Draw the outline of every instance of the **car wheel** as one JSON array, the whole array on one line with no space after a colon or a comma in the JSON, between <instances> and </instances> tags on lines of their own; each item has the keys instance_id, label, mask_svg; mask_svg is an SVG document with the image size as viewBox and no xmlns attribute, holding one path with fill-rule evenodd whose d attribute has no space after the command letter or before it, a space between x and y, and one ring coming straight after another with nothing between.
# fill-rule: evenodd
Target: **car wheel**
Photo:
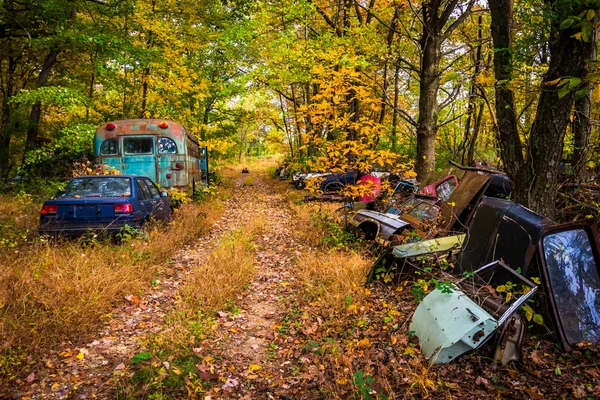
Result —
<instances>
[{"instance_id":1,"label":"car wheel","mask_svg":"<svg viewBox=\"0 0 600 400\"><path fill-rule=\"evenodd\" d=\"M345 187L345 185L339 182L331 182L327 184L326 184L322 191L325 193L334 192L338 192Z\"/></svg>"}]
</instances>

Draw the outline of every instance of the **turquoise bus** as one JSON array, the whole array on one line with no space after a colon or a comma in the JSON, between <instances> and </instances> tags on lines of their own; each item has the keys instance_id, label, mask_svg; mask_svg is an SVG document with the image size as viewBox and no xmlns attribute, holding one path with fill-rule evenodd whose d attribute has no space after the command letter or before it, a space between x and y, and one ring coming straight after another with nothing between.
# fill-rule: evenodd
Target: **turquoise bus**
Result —
<instances>
[{"instance_id":1,"label":"turquoise bus","mask_svg":"<svg viewBox=\"0 0 600 400\"><path fill-rule=\"evenodd\" d=\"M97 163L110 166L118 170L123 174L145 176L149 177L163 188L175 188L187 192L194 190L198 184L209 182L207 150L205 146L200 146L195 137L188 132L182 125L173 121L158 119L133 119L115 121L104 124L96 130L94 142L94 153Z\"/></svg>"}]
</instances>

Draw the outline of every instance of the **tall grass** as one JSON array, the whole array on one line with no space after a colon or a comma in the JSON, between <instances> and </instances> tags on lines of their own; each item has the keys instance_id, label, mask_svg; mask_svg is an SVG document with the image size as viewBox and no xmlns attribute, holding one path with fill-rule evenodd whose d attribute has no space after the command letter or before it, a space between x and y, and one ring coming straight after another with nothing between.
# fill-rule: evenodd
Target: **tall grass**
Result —
<instances>
[{"instance_id":1,"label":"tall grass","mask_svg":"<svg viewBox=\"0 0 600 400\"><path fill-rule=\"evenodd\" d=\"M77 341L94 331L113 307L129 294L139 294L148 288L166 260L185 243L190 242L199 235L205 234L223 211L223 206L213 202L199 206L191 205L183 207L176 212L174 221L165 227L153 229L144 239L132 238L119 245L103 241L71 241L43 242L14 250L5 248L0 251L0 333L4 348L23 346L29 349L50 347L66 340Z\"/></svg>"},{"instance_id":2,"label":"tall grass","mask_svg":"<svg viewBox=\"0 0 600 400\"><path fill-rule=\"evenodd\" d=\"M353 302L359 302L364 293L361 289L364 284L367 271L371 263L358 254L335 250L325 251L321 249L316 251L311 251L302 255L298 262L297 275L303 284L305 300L312 302L318 302L321 307L330 308L334 311L340 311L347 307L346 300L349 296L353 298Z\"/></svg>"}]
</instances>

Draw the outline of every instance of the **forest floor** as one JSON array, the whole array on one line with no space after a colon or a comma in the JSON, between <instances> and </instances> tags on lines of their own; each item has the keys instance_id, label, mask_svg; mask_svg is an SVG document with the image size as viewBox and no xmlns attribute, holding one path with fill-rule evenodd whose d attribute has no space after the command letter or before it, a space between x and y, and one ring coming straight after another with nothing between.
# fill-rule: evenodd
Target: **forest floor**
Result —
<instances>
[{"instance_id":1,"label":"forest floor","mask_svg":"<svg viewBox=\"0 0 600 400\"><path fill-rule=\"evenodd\" d=\"M420 354L417 342L408 333L408 325L417 303L408 283L399 286L383 285L364 287L365 276L374 259L359 254L362 244L346 244L347 236L332 223L331 207L322 204L302 205L299 194L290 192L288 185L268 178L258 166L248 174L235 173L231 196L225 202L225 211L211 229L173 257L147 291L126 296L124 301L112 311L104 327L82 343L65 343L61 348L38 355L35 368L22 377L7 398L38 399L190 398L297 399L330 398L465 398L596 398L600 392L597 352L582 350L568 356L557 351L551 341L527 337L523 363L501 367L488 358L489 348L446 365L430 366ZM201 290L220 292L228 289L227 295L212 303ZM239 279L231 281L240 269Z\"/></svg>"}]
</instances>

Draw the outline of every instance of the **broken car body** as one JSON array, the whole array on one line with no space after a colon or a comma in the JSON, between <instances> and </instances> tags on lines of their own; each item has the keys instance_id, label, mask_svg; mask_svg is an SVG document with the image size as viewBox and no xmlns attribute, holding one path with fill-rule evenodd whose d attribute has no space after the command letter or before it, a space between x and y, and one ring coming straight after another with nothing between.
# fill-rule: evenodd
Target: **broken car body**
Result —
<instances>
[{"instance_id":1,"label":"broken car body","mask_svg":"<svg viewBox=\"0 0 600 400\"><path fill-rule=\"evenodd\" d=\"M432 241L420 251L408 251L407 245L394 247L381 257L371 271L370 278L376 278L388 274L393 270L398 274L409 272L416 265L411 262L411 257L454 251L457 255L452 273L456 276L477 273L482 265L501 261L508 267L490 274L483 274L481 278L493 288L515 281L515 276L522 280L540 279L541 307L540 311L551 324L553 331L564 349L570 351L577 344L583 342L597 344L600 340L600 284L599 265L600 243L597 227L593 221L575 222L557 225L550 220L514 202L495 198L483 198L474 211L466 236L458 253L456 245L449 246L453 241L436 243ZM514 352L518 352L518 325L524 325L515 313L509 320L509 324L500 328L502 332L515 331L502 339L504 348L513 342ZM497 350L497 358L505 362L519 357ZM478 287L471 293L466 293L473 301L477 294ZM423 252L428 246L432 250L428 253ZM421 332L422 337L429 337L427 333Z\"/></svg>"},{"instance_id":2,"label":"broken car body","mask_svg":"<svg viewBox=\"0 0 600 400\"><path fill-rule=\"evenodd\" d=\"M469 171L467 171L458 187L451 194L447 202L430 196L421 196L415 195L404 202L401 207L391 206L386 213L362 210L358 212L348 220L348 228L355 233L369 240L374 240L383 245L395 245L400 243L403 235L412 230L422 239L430 238L432 230L429 226L441 214L441 231L464 232L480 199L490 190L490 194L505 196L510 195L510 186L506 187L503 183L502 175L491 175ZM445 178L444 182L451 182L450 176ZM408 211L397 215L401 209ZM501 184L492 184L500 180ZM503 188L507 190L498 190Z\"/></svg>"}]
</instances>

